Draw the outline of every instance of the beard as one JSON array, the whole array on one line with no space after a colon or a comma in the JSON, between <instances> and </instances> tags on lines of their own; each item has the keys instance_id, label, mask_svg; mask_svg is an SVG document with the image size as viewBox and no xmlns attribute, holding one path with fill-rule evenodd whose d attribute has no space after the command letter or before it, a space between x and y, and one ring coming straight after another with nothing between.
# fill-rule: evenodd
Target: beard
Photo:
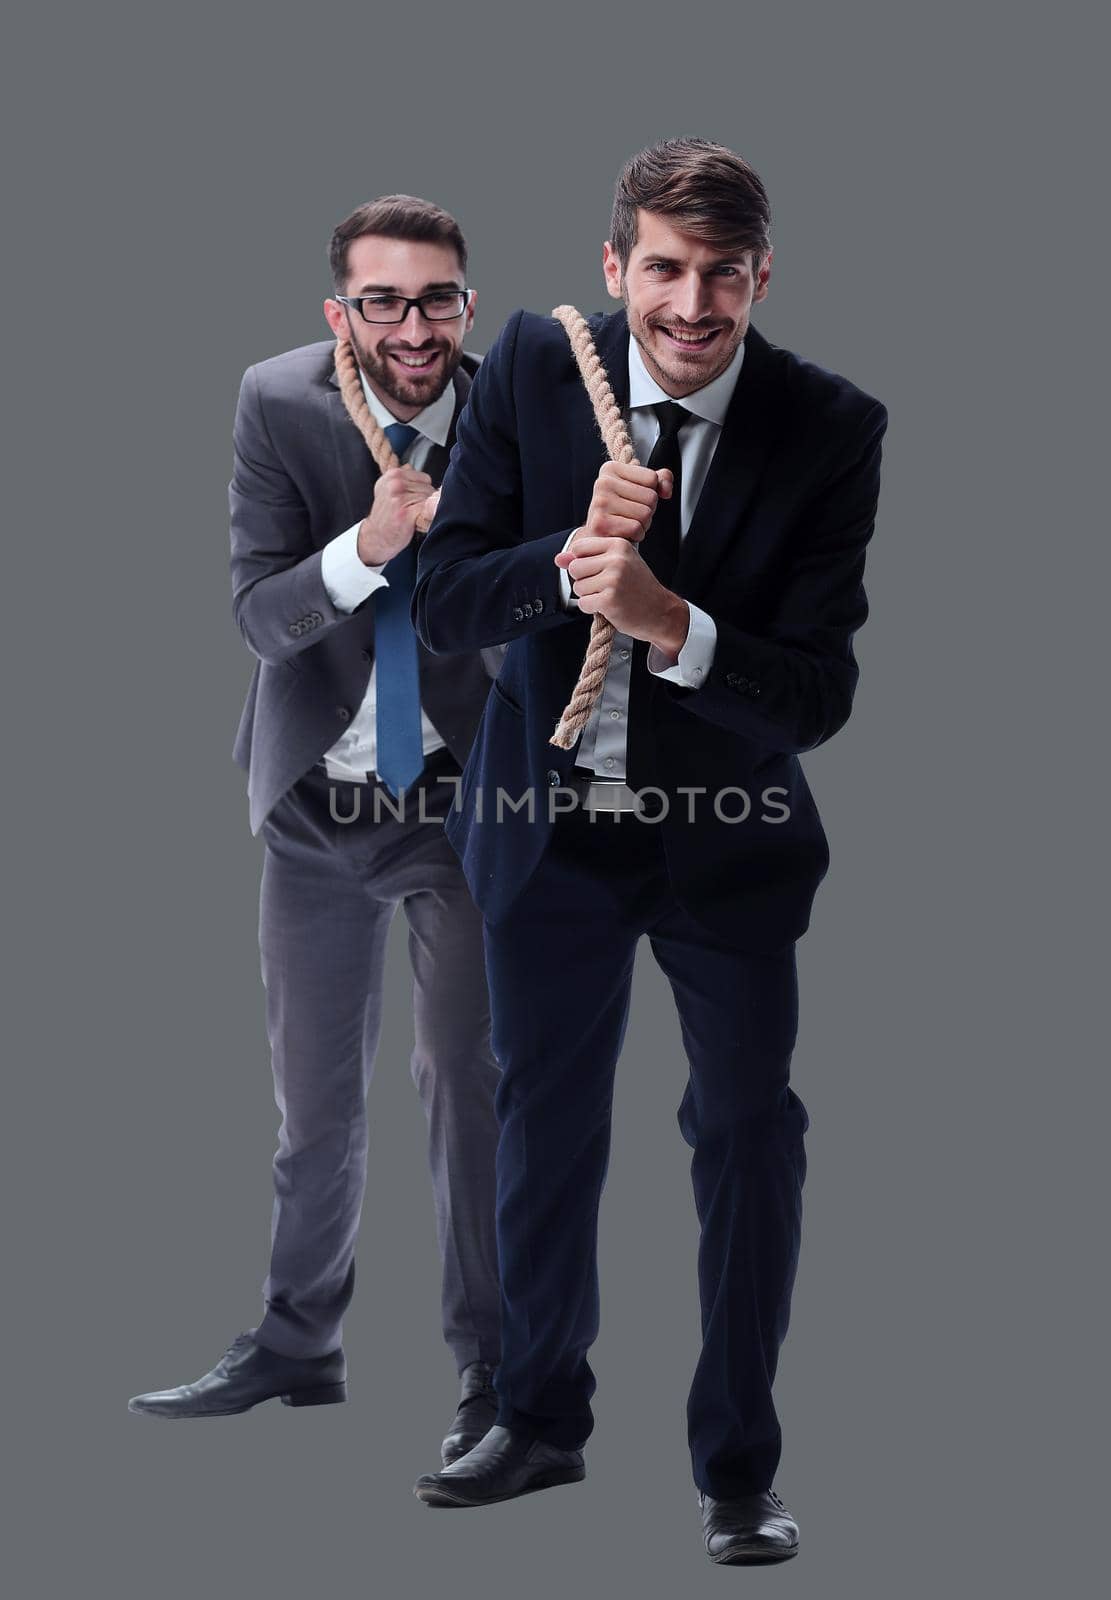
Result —
<instances>
[{"instance_id":1,"label":"beard","mask_svg":"<svg viewBox=\"0 0 1111 1600\"><path fill-rule=\"evenodd\" d=\"M656 328L673 326L672 321L662 319L648 323L631 308L627 291L623 289L622 296L631 335L637 343L649 374L664 388L674 388L680 393L691 393L706 386L727 369L733 359L746 331L744 325L735 325L712 343L713 361L708 361L709 351L704 353L694 350L687 354L671 345L661 349L663 336L655 333ZM722 326L720 322L710 322L703 331ZM681 331L694 332L698 329L685 327Z\"/></svg>"},{"instance_id":2,"label":"beard","mask_svg":"<svg viewBox=\"0 0 1111 1600\"><path fill-rule=\"evenodd\" d=\"M427 354L437 351L443 356L427 374L406 374L391 358L385 345L379 347L378 352L368 351L351 334L352 347L359 365L367 377L384 396L407 407L425 407L437 399L451 380L462 359L462 348L454 346L448 341L430 337L417 349L406 349L406 353Z\"/></svg>"}]
</instances>

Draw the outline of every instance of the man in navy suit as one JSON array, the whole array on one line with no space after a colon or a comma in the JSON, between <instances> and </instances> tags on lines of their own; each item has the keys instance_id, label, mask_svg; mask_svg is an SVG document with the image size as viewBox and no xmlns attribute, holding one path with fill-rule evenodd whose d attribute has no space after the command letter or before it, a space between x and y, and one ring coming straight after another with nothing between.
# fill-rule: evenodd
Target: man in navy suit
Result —
<instances>
[{"instance_id":1,"label":"man in navy suit","mask_svg":"<svg viewBox=\"0 0 1111 1600\"><path fill-rule=\"evenodd\" d=\"M482 913L498 1064L497 1218L502 1297L498 1419L484 1439L447 1469L418 1480L415 1492L430 1505L479 1505L582 1477L594 1379L586 1356L597 1331L596 1215L608 1157L614 1070L624 1036L636 942L645 932L675 994L689 1070L678 1122L693 1151L703 1343L688 1402L689 1436L707 1549L714 1562L784 1559L797 1551L798 1527L772 1488L782 1442L771 1391L798 1259L807 1112L787 1080L798 1020L795 947L828 864L827 842L797 756L830 738L848 719L857 676L851 638L867 614L861 575L877 503L885 407L847 381L768 343L750 323L751 307L767 295L771 256L767 194L749 164L723 147L696 139L668 141L632 158L619 179L604 267L607 289L625 308L590 325L641 465L609 463L562 325L521 311L511 317L474 381L434 526L420 554L412 615L420 637L436 653L509 643L446 827ZM597 612L616 628L604 689L574 749L560 750L549 739L574 685Z\"/></svg>"}]
</instances>

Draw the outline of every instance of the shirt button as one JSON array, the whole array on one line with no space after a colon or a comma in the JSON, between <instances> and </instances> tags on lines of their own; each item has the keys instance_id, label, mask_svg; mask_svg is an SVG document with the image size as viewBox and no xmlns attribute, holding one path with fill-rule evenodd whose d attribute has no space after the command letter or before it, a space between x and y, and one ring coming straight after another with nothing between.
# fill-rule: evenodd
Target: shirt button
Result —
<instances>
[{"instance_id":1,"label":"shirt button","mask_svg":"<svg viewBox=\"0 0 1111 1600\"><path fill-rule=\"evenodd\" d=\"M609 715L610 715L611 720L618 720L620 716L620 711L615 709L610 711Z\"/></svg>"},{"instance_id":2,"label":"shirt button","mask_svg":"<svg viewBox=\"0 0 1111 1600\"><path fill-rule=\"evenodd\" d=\"M604 764L606 768L612 768L615 764L615 758L605 758Z\"/></svg>"},{"instance_id":3,"label":"shirt button","mask_svg":"<svg viewBox=\"0 0 1111 1600\"><path fill-rule=\"evenodd\" d=\"M703 671L700 667L695 667L693 670L693 675L697 677L702 675Z\"/></svg>"},{"instance_id":4,"label":"shirt button","mask_svg":"<svg viewBox=\"0 0 1111 1600\"><path fill-rule=\"evenodd\" d=\"M630 653L628 649L622 649L619 653L619 657L621 660L625 660L629 659Z\"/></svg>"}]
</instances>

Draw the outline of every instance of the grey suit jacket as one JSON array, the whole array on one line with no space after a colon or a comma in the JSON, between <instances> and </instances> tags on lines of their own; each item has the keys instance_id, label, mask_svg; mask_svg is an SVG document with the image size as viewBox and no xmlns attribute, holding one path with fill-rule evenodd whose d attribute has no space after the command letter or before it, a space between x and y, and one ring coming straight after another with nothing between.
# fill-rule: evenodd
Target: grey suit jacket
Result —
<instances>
[{"instance_id":1,"label":"grey suit jacket","mask_svg":"<svg viewBox=\"0 0 1111 1600\"><path fill-rule=\"evenodd\" d=\"M349 614L335 609L321 578L321 552L326 542L367 515L378 473L363 438L345 410L333 369L334 342L329 339L284 353L249 368L242 381L234 428L234 469L229 489L233 612L246 643L257 659L234 745L234 759L248 771L250 827L255 834L278 799L335 743L365 697L374 655L374 596ZM465 764L503 650L469 651L444 658L419 645L420 701L459 764ZM427 470L439 481L478 359L466 354L454 377L456 405L448 444L429 458Z\"/></svg>"}]
</instances>

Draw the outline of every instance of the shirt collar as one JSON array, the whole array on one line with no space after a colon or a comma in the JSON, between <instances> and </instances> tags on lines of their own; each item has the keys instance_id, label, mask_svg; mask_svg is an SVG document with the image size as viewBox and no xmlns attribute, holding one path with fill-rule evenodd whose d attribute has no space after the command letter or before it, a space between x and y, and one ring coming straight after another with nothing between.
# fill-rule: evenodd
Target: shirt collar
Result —
<instances>
[{"instance_id":1,"label":"shirt collar","mask_svg":"<svg viewBox=\"0 0 1111 1600\"><path fill-rule=\"evenodd\" d=\"M729 366L706 386L675 401L696 416L719 426L723 424L741 370L744 354L744 343L742 339ZM655 405L663 401L673 401L674 397L665 393L647 371L636 339L630 333L628 358L630 407L635 408Z\"/></svg>"},{"instance_id":2,"label":"shirt collar","mask_svg":"<svg viewBox=\"0 0 1111 1600\"><path fill-rule=\"evenodd\" d=\"M442 446L446 444L455 407L454 381L449 381L441 395L413 417L408 424L434 443ZM384 429L400 420L395 417L368 384L364 373L360 370L359 375L370 412Z\"/></svg>"}]
</instances>

